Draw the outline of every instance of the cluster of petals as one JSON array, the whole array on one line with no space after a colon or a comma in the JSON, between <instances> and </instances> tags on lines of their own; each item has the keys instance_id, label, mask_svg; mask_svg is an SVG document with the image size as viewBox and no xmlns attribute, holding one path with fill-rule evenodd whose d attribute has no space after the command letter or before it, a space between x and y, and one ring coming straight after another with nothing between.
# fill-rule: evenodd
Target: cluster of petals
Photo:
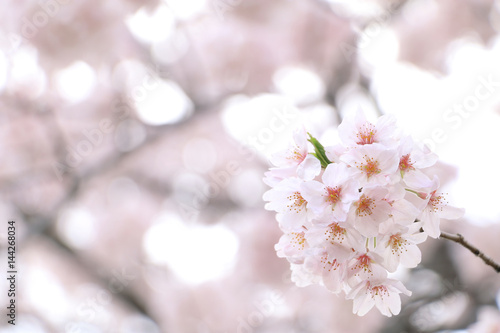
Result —
<instances>
[{"instance_id":1,"label":"cluster of petals","mask_svg":"<svg viewBox=\"0 0 500 333\"><path fill-rule=\"evenodd\" d=\"M321 284L335 294L343 293L347 299L353 299L353 313L364 315L375 306L383 315L390 316L398 314L401 308L400 294L412 295L402 282L394 278L394 274L400 267L413 268L421 262L421 253L418 245L429 237L436 238L440 236L440 218L455 219L463 216L463 210L448 205L443 194L439 192L439 178L431 173L429 168L437 162L437 156L426 147L417 144L408 136L403 135L397 127L394 117L387 115L378 118L376 123L370 123L360 111L347 116L338 127L339 144L321 148L329 163L322 166L315 146L308 142L306 130L302 129L297 130L288 149L273 156L271 161L275 166L266 173L264 182L272 188L264 194L267 209L277 212L276 217L283 234L275 248L279 257L285 258L290 262L293 281L299 286Z\"/></svg>"}]
</instances>

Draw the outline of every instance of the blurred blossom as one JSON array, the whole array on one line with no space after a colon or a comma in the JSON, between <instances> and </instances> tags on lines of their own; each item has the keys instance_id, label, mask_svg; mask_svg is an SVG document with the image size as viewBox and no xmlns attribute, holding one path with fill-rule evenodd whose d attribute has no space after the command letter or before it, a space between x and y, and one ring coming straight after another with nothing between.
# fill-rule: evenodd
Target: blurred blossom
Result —
<instances>
[{"instance_id":1,"label":"blurred blossom","mask_svg":"<svg viewBox=\"0 0 500 333\"><path fill-rule=\"evenodd\" d=\"M157 79L154 72L151 73L151 70L147 68L145 64L135 59L126 58L116 63L113 69L112 78L111 78L113 85L117 88L125 90L129 93L129 98L133 100L133 91L134 87L139 87L144 84L146 78L153 82ZM152 76L153 80L151 80Z\"/></svg>"},{"instance_id":2,"label":"blurred blossom","mask_svg":"<svg viewBox=\"0 0 500 333\"><path fill-rule=\"evenodd\" d=\"M177 30L167 38L154 42L151 47L151 54L155 61L155 62L163 64L170 64L180 60L188 51L190 46L188 38L184 32Z\"/></svg>"},{"instance_id":3,"label":"blurred blossom","mask_svg":"<svg viewBox=\"0 0 500 333\"><path fill-rule=\"evenodd\" d=\"M112 205L122 205L126 203L128 208L131 204L138 207L138 203L140 196L140 191L138 185L131 179L127 177L119 177L112 180L109 185L107 192L107 196L108 202Z\"/></svg>"},{"instance_id":4,"label":"blurred blossom","mask_svg":"<svg viewBox=\"0 0 500 333\"><path fill-rule=\"evenodd\" d=\"M477 333L498 327L498 286L492 271L474 256L450 243L449 251L436 251L439 240L422 247L423 269L396 271L414 295L398 317L387 320L376 313L358 319L344 301L317 287L294 289L290 284L287 265L275 257L274 245L280 240L277 226L263 209L262 192L267 189L261 181L269 155L286 147L294 129L302 126L327 145L338 144L338 122L351 113L363 108L371 121L381 114L393 114L404 132L425 143L447 163L441 170L433 169L446 184L447 199L467 208L465 218L457 223L443 223L443 229L461 233L495 259L499 251L494 232L500 219L495 190L500 186L500 177L496 177L500 154L495 153L500 117L500 0L321 0L317 1L263 0L201 0L15 1L0 1L0 150L4 159L0 165L0 216L16 220L20 271L17 326L0 325L0 333L211 332L273 332L358 333L447 330L459 327ZM443 296L443 281L454 278L464 287ZM283 291L282 303L270 305L268 292ZM80 308L88 305L97 312L91 321ZM109 290L109 282L126 281L116 293ZM7 241L5 230L0 232L0 241Z\"/></svg>"},{"instance_id":5,"label":"blurred blossom","mask_svg":"<svg viewBox=\"0 0 500 333\"><path fill-rule=\"evenodd\" d=\"M217 153L216 149L214 145L210 140L203 138L193 138L187 142L183 150L183 159L185 167L189 170L201 173L206 173L213 169L217 161Z\"/></svg>"},{"instance_id":6,"label":"blurred blossom","mask_svg":"<svg viewBox=\"0 0 500 333\"><path fill-rule=\"evenodd\" d=\"M498 308L490 307L483 307L479 309L477 322L473 324L469 327L469 333L496 333L500 332L500 312Z\"/></svg>"},{"instance_id":7,"label":"blurred blossom","mask_svg":"<svg viewBox=\"0 0 500 333\"><path fill-rule=\"evenodd\" d=\"M16 93L21 93L33 99L37 98L44 92L46 84L46 77L45 73L38 63L38 50L30 46L23 46L17 50L9 65L10 71L8 74L8 82L9 90Z\"/></svg>"},{"instance_id":8,"label":"blurred blossom","mask_svg":"<svg viewBox=\"0 0 500 333\"><path fill-rule=\"evenodd\" d=\"M360 109L364 110L369 118L375 119L377 115L377 111L373 102L370 98L366 91L358 84L350 83L341 87L338 91L336 97L338 101L337 106L338 104L340 115L343 117L349 113L353 113Z\"/></svg>"},{"instance_id":9,"label":"blurred blossom","mask_svg":"<svg viewBox=\"0 0 500 333\"><path fill-rule=\"evenodd\" d=\"M81 61L77 61L64 69L60 70L55 77L57 89L61 97L72 103L77 103L86 99L92 92L96 83L96 75L94 69L86 63Z\"/></svg>"},{"instance_id":10,"label":"blurred blossom","mask_svg":"<svg viewBox=\"0 0 500 333\"><path fill-rule=\"evenodd\" d=\"M491 9L489 16L489 20L492 27L498 32L500 32L500 1L496 0L495 1Z\"/></svg>"},{"instance_id":11,"label":"blurred blossom","mask_svg":"<svg viewBox=\"0 0 500 333\"><path fill-rule=\"evenodd\" d=\"M146 138L146 132L143 124L134 119L128 119L121 122L117 127L115 131L115 144L118 150L124 152L131 151L144 142Z\"/></svg>"},{"instance_id":12,"label":"blurred blossom","mask_svg":"<svg viewBox=\"0 0 500 333\"><path fill-rule=\"evenodd\" d=\"M0 333L23 333L27 332L34 333L48 333L48 331L43 328L42 322L35 317L28 314L25 314L20 318L16 320L16 326L8 325L12 327L0 327Z\"/></svg>"},{"instance_id":13,"label":"blurred blossom","mask_svg":"<svg viewBox=\"0 0 500 333\"><path fill-rule=\"evenodd\" d=\"M306 69L294 67L284 67L274 73L273 80L278 92L284 95L298 105L305 104L317 101L321 99L325 90L324 84L318 75Z\"/></svg>"},{"instance_id":14,"label":"blurred blossom","mask_svg":"<svg viewBox=\"0 0 500 333\"><path fill-rule=\"evenodd\" d=\"M225 88L232 92L244 90L246 86L249 82L250 74L249 70L243 67L239 68L233 68L223 73L224 77L223 82Z\"/></svg>"},{"instance_id":15,"label":"blurred blossom","mask_svg":"<svg viewBox=\"0 0 500 333\"><path fill-rule=\"evenodd\" d=\"M495 301L496 301L497 308L500 310L500 291L499 289L496 295Z\"/></svg>"},{"instance_id":16,"label":"blurred blossom","mask_svg":"<svg viewBox=\"0 0 500 333\"><path fill-rule=\"evenodd\" d=\"M153 11L143 7L138 10L130 17L126 21L127 26L134 36L139 40L143 42L150 43L162 41L169 37L173 30L175 22L175 18L169 7L163 4L161 4Z\"/></svg>"},{"instance_id":17,"label":"blurred blossom","mask_svg":"<svg viewBox=\"0 0 500 333\"><path fill-rule=\"evenodd\" d=\"M25 274L23 284L21 285L24 289L28 300L36 310L38 313L42 313L53 325L57 325L63 323L72 310L70 306L69 300L67 295L61 284L62 281L52 272L38 265L28 267L24 273Z\"/></svg>"},{"instance_id":18,"label":"blurred blossom","mask_svg":"<svg viewBox=\"0 0 500 333\"><path fill-rule=\"evenodd\" d=\"M96 238L96 231L95 218L87 209L78 207L68 207L60 212L57 223L57 230L61 237L70 246L79 249L85 249L92 245Z\"/></svg>"},{"instance_id":19,"label":"blurred blossom","mask_svg":"<svg viewBox=\"0 0 500 333\"><path fill-rule=\"evenodd\" d=\"M223 226L218 225L212 226L188 226L183 223L178 216L167 213L158 218L148 230L144 236L143 245L148 261L158 265L166 265L182 280L190 284L197 284L224 276L231 273L238 247L238 241L233 232Z\"/></svg>"},{"instance_id":20,"label":"blurred blossom","mask_svg":"<svg viewBox=\"0 0 500 333\"><path fill-rule=\"evenodd\" d=\"M22 39L21 38L18 34L7 31L6 32L6 28L2 29L2 33L0 35L0 50L2 50L5 54L10 55L14 50L18 48L21 44Z\"/></svg>"},{"instance_id":21,"label":"blurred blossom","mask_svg":"<svg viewBox=\"0 0 500 333\"><path fill-rule=\"evenodd\" d=\"M458 39L451 43L450 44L447 51L447 60L446 58L447 71L452 75L461 76L470 75L474 75L478 73L478 69L487 64L484 62L494 62L497 58L494 53L487 49L485 49L478 39L469 36L466 38ZM481 59L481 64L476 62Z\"/></svg>"},{"instance_id":22,"label":"blurred blossom","mask_svg":"<svg viewBox=\"0 0 500 333\"><path fill-rule=\"evenodd\" d=\"M331 7L334 12L340 15L350 17L362 17L362 18L374 16L382 11L382 5L384 1L358 0L323 0L331 4Z\"/></svg>"},{"instance_id":23,"label":"blurred blossom","mask_svg":"<svg viewBox=\"0 0 500 333\"><path fill-rule=\"evenodd\" d=\"M155 88L148 91L144 91L142 96L136 96L135 103L139 119L146 124L155 126L176 123L190 116L193 111L194 107L192 102L189 98L179 86L174 81L160 80Z\"/></svg>"},{"instance_id":24,"label":"blurred blossom","mask_svg":"<svg viewBox=\"0 0 500 333\"><path fill-rule=\"evenodd\" d=\"M4 90L6 84L8 73L8 64L7 59L4 53L5 52L0 51L0 92Z\"/></svg>"},{"instance_id":25,"label":"blurred blossom","mask_svg":"<svg viewBox=\"0 0 500 333\"><path fill-rule=\"evenodd\" d=\"M356 47L359 55L359 62L360 68L365 74L372 73L375 68L383 70L384 66L391 65L397 60L399 51L399 43L395 31L387 26L387 24L375 22L367 26L361 34L360 38Z\"/></svg>"},{"instance_id":26,"label":"blurred blossom","mask_svg":"<svg viewBox=\"0 0 500 333\"><path fill-rule=\"evenodd\" d=\"M85 322L81 322L75 323L70 322L68 327L69 327L74 330L77 330L78 333L103 333L106 331L104 331L96 325L89 323Z\"/></svg>"},{"instance_id":27,"label":"blurred blossom","mask_svg":"<svg viewBox=\"0 0 500 333\"><path fill-rule=\"evenodd\" d=\"M227 132L241 143L248 146L263 156L268 156L273 152L279 151L281 147L286 147L288 143L288 138L292 136L293 130L302 124L305 118L289 99L277 94L262 94L250 99L243 97L234 97L227 102L221 114L222 121Z\"/></svg>"},{"instance_id":28,"label":"blurred blossom","mask_svg":"<svg viewBox=\"0 0 500 333\"><path fill-rule=\"evenodd\" d=\"M187 20L199 14L205 10L208 5L210 0L192 0L188 1L180 0L163 0L175 15L178 19Z\"/></svg>"},{"instance_id":29,"label":"blurred blossom","mask_svg":"<svg viewBox=\"0 0 500 333\"><path fill-rule=\"evenodd\" d=\"M183 204L192 206L196 208L199 208L206 203L208 199L208 195L204 192L207 186L207 181L203 177L198 174L189 172L184 172L176 174L176 175L172 182L173 186L174 196L176 200Z\"/></svg>"},{"instance_id":30,"label":"blurred blossom","mask_svg":"<svg viewBox=\"0 0 500 333\"><path fill-rule=\"evenodd\" d=\"M249 169L233 177L228 189L231 199L235 202L244 207L254 207L262 204L262 195L267 188L261 180L262 176L260 170Z\"/></svg>"},{"instance_id":31,"label":"blurred blossom","mask_svg":"<svg viewBox=\"0 0 500 333\"><path fill-rule=\"evenodd\" d=\"M495 203L496 190L500 184L500 177L491 177L497 170L496 166L500 163L500 155L496 154L485 154L481 149L474 154L475 159L468 158L457 148L465 144L472 145L479 147L486 141L491 140L491 134L499 128L500 124L500 117L491 113L481 113L474 116L476 120L464 124L460 131L460 135L453 139L453 143L457 147L450 147L447 151L442 154L460 165L460 178L459 183L453 185L449 190L458 202L464 202L467 206L466 217L471 224L482 225L497 224L500 218L500 213ZM482 167L483 172L477 174L477 166L479 162ZM479 184L489 184L484 188L480 187ZM475 126L476 122L481 122L481 126ZM478 191L481 191L482 195L478 196Z\"/></svg>"},{"instance_id":32,"label":"blurred blossom","mask_svg":"<svg viewBox=\"0 0 500 333\"><path fill-rule=\"evenodd\" d=\"M146 332L151 333L159 333L161 332L156 323L149 318L141 315L132 315L127 318L124 321L121 328L121 332L126 333Z\"/></svg>"},{"instance_id":33,"label":"blurred blossom","mask_svg":"<svg viewBox=\"0 0 500 333\"><path fill-rule=\"evenodd\" d=\"M375 96L383 111L397 115L398 123L406 130L411 129L412 136L421 142L425 136L427 131L432 128L431 122L437 121L435 115L438 111L443 99L443 85L437 76L430 73L408 63L398 62L373 71L372 88ZM417 95L412 92L418 91ZM405 82L404 86L400 82ZM426 95L426 99L421 97Z\"/></svg>"},{"instance_id":34,"label":"blurred blossom","mask_svg":"<svg viewBox=\"0 0 500 333\"><path fill-rule=\"evenodd\" d=\"M406 22L412 26L418 26L423 24L421 23L427 23L433 19L438 13L439 8L438 3L434 0L423 0L419 1L408 1L407 5L403 7L401 13Z\"/></svg>"},{"instance_id":35,"label":"blurred blossom","mask_svg":"<svg viewBox=\"0 0 500 333\"><path fill-rule=\"evenodd\" d=\"M411 272L410 276L407 280L407 284L408 288L412 291L412 295L414 298L434 296L440 295L438 294L442 292L442 286L443 282L437 273L431 270L425 269L418 269L418 270Z\"/></svg>"},{"instance_id":36,"label":"blurred blossom","mask_svg":"<svg viewBox=\"0 0 500 333\"><path fill-rule=\"evenodd\" d=\"M74 318L79 320L78 326L82 325L84 329L91 331L95 330L99 331L99 326L108 326L113 325L112 308L108 305L112 302L113 297L109 290L105 289L100 286L95 284L88 283L78 286L74 295L74 305L75 303L73 314L77 316Z\"/></svg>"},{"instance_id":37,"label":"blurred blossom","mask_svg":"<svg viewBox=\"0 0 500 333\"><path fill-rule=\"evenodd\" d=\"M411 315L410 322L418 329L424 331L433 331L457 322L463 317L471 301L465 293L456 291L452 293L444 296L438 300L424 305L418 308L418 310Z\"/></svg>"},{"instance_id":38,"label":"blurred blossom","mask_svg":"<svg viewBox=\"0 0 500 333\"><path fill-rule=\"evenodd\" d=\"M336 131L337 123L337 110L329 104L322 102L303 107L301 109L305 116L304 125L305 128L309 129L310 132L315 133L323 133L318 139L323 139L323 136L332 130ZM322 142L328 143L333 141L326 141L322 140Z\"/></svg>"}]
</instances>

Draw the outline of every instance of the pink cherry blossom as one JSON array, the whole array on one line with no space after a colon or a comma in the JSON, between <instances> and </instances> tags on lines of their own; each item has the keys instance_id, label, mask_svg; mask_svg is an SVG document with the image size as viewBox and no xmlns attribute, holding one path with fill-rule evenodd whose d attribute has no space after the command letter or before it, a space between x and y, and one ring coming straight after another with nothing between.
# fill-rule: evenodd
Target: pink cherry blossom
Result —
<instances>
[{"instance_id":1,"label":"pink cherry blossom","mask_svg":"<svg viewBox=\"0 0 500 333\"><path fill-rule=\"evenodd\" d=\"M346 260L352 256L353 252L353 248L357 248L363 240L363 238L359 232L347 223L338 223L334 222L326 226L314 225L306 232L306 236L311 246L323 249L336 259L342 260Z\"/></svg>"},{"instance_id":2,"label":"pink cherry blossom","mask_svg":"<svg viewBox=\"0 0 500 333\"><path fill-rule=\"evenodd\" d=\"M316 248L312 255L308 256L305 260L304 265L305 269L310 272L321 278L321 283L330 291L334 293L340 293L344 288L344 279L346 272L346 265L347 261L343 261L336 258L323 249Z\"/></svg>"},{"instance_id":3,"label":"pink cherry blossom","mask_svg":"<svg viewBox=\"0 0 500 333\"><path fill-rule=\"evenodd\" d=\"M264 176L263 181L267 186L273 187L277 185L282 181L288 178L292 177L296 177L296 173L297 167L295 166L291 166L293 167L274 168L270 168L269 171L265 172Z\"/></svg>"},{"instance_id":4,"label":"pink cherry blossom","mask_svg":"<svg viewBox=\"0 0 500 333\"><path fill-rule=\"evenodd\" d=\"M265 182L273 188L262 196L267 201L266 208L277 212L276 218L283 233L275 248L279 257L286 258L290 263L293 282L300 287L318 283L335 294L344 292L347 299L354 299L353 313L364 315L375 306L385 317L400 313L401 306L400 293L411 294L400 281L387 278L400 267L413 268L420 263L422 255L418 246L430 236L435 238L440 235L440 218L457 218L463 215L463 210L449 206L439 190L439 178L432 174L437 157L425 147L417 145L411 138L401 136L392 116L383 116L375 123L368 122L360 112L347 117L339 127L339 134L342 144L325 147L315 138L310 136L311 145L307 144L306 132L302 129L294 134L294 144L287 150L275 156L273 162L277 166L266 173Z\"/></svg>"},{"instance_id":5,"label":"pink cherry blossom","mask_svg":"<svg viewBox=\"0 0 500 333\"><path fill-rule=\"evenodd\" d=\"M404 196L392 201L387 201L391 204L390 220L395 223L400 225L407 226L414 223L417 218L420 214L421 211L416 207L413 203L406 199L407 196L410 196L414 194L405 191Z\"/></svg>"},{"instance_id":6,"label":"pink cherry blossom","mask_svg":"<svg viewBox=\"0 0 500 333\"><path fill-rule=\"evenodd\" d=\"M268 210L273 210L277 212L277 219L282 229L287 230L301 230L303 225L308 225L313 215L312 211L308 207L308 202L304 199L301 187L303 181L298 178L289 178L284 180L263 195L263 199L269 202L264 206Z\"/></svg>"},{"instance_id":7,"label":"pink cherry blossom","mask_svg":"<svg viewBox=\"0 0 500 333\"><path fill-rule=\"evenodd\" d=\"M456 219L461 218L464 214L464 209L449 206L444 194L436 192L439 187L439 180L436 175L433 180L429 193L419 193L419 197L423 199L420 203L421 213L418 219L423 222L423 229L430 237L435 238L439 237L440 233L440 218L451 219Z\"/></svg>"},{"instance_id":8,"label":"pink cherry blossom","mask_svg":"<svg viewBox=\"0 0 500 333\"><path fill-rule=\"evenodd\" d=\"M278 257L287 258L290 262L297 263L303 263L305 252L309 247L308 243L304 236L304 231L300 232L289 232L282 235L279 241L275 246L275 249L277 252Z\"/></svg>"},{"instance_id":9,"label":"pink cherry blossom","mask_svg":"<svg viewBox=\"0 0 500 333\"><path fill-rule=\"evenodd\" d=\"M379 118L375 124L368 121L362 112L359 109L356 113L348 114L338 128L339 136L343 144L347 147L351 147L378 143L391 148L397 144L397 137L395 137L396 121L392 115L386 115Z\"/></svg>"},{"instance_id":10,"label":"pink cherry blossom","mask_svg":"<svg viewBox=\"0 0 500 333\"><path fill-rule=\"evenodd\" d=\"M312 180L302 184L302 192L304 197L308 202L308 207L314 212L316 216L322 216L324 213L334 221L341 221L345 220L351 204L355 200L359 197L359 186L357 182L352 179L352 170L343 164L329 164L322 176L322 182Z\"/></svg>"},{"instance_id":11,"label":"pink cherry blossom","mask_svg":"<svg viewBox=\"0 0 500 333\"><path fill-rule=\"evenodd\" d=\"M310 285L317 284L321 283L322 277L318 275L307 269L307 267L302 264L298 264L290 263L291 275L291 281L295 283L299 287L305 287Z\"/></svg>"},{"instance_id":12,"label":"pink cherry blossom","mask_svg":"<svg viewBox=\"0 0 500 333\"><path fill-rule=\"evenodd\" d=\"M308 149L307 132L303 129L299 129L293 134L294 142L286 150L273 154L270 161L279 168L274 170L273 177L279 177L279 170L283 170L284 174L284 178L294 169L297 177L306 180L311 180L321 172L321 165L319 160L309 153Z\"/></svg>"},{"instance_id":13,"label":"pink cherry blossom","mask_svg":"<svg viewBox=\"0 0 500 333\"><path fill-rule=\"evenodd\" d=\"M371 280L362 281L347 294L346 299L354 299L353 312L360 316L364 315L374 307L375 305L383 315L390 317L390 316L399 314L401 307L401 302L399 294L403 293L411 297L411 292L406 289L400 281L391 279L375 279Z\"/></svg>"},{"instance_id":14,"label":"pink cherry blossom","mask_svg":"<svg viewBox=\"0 0 500 333\"><path fill-rule=\"evenodd\" d=\"M437 156L426 147L421 148L416 145L410 137L405 137L402 141L399 149L400 159L398 169L404 183L411 189L422 189L429 185L431 181L427 175L420 170L433 166L437 161Z\"/></svg>"},{"instance_id":15,"label":"pink cherry blossom","mask_svg":"<svg viewBox=\"0 0 500 333\"><path fill-rule=\"evenodd\" d=\"M383 258L383 266L390 272L395 272L399 265L409 268L417 267L421 260L421 252L417 245L425 241L428 235L420 231L422 223L414 223L408 226L402 226L389 220L386 226L387 232L384 236L378 238L376 250Z\"/></svg>"},{"instance_id":16,"label":"pink cherry blossom","mask_svg":"<svg viewBox=\"0 0 500 333\"><path fill-rule=\"evenodd\" d=\"M379 225L389 219L391 211L391 206L387 199L389 192L386 188L378 186L376 187L368 188L364 188L362 194L358 200L352 204L349 214L348 221L353 224L356 229L365 237L376 237L379 233Z\"/></svg>"},{"instance_id":17,"label":"pink cherry blossom","mask_svg":"<svg viewBox=\"0 0 500 333\"><path fill-rule=\"evenodd\" d=\"M376 144L365 145L357 147L350 150L340 157L340 160L350 166L354 171L354 177L359 181L361 186L369 185L384 185L388 183L394 183L396 174L399 164L399 158L396 150L388 149L382 145L374 143Z\"/></svg>"},{"instance_id":18,"label":"pink cherry blossom","mask_svg":"<svg viewBox=\"0 0 500 333\"><path fill-rule=\"evenodd\" d=\"M359 281L371 279L379 279L387 277L387 272L382 266L383 259L378 253L371 251L367 250L364 252L360 252L348 263L347 278L347 283L351 286L357 285Z\"/></svg>"}]
</instances>

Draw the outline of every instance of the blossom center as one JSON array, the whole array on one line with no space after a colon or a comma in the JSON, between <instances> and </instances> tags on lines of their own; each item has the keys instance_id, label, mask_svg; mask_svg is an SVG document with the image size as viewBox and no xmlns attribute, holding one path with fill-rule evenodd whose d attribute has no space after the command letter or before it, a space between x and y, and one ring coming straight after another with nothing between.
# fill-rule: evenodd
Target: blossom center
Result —
<instances>
[{"instance_id":1,"label":"blossom center","mask_svg":"<svg viewBox=\"0 0 500 333\"><path fill-rule=\"evenodd\" d=\"M288 159L295 161L298 163L302 162L306 157L306 154L303 154L298 146L295 146L294 148L288 156Z\"/></svg>"},{"instance_id":2,"label":"blossom center","mask_svg":"<svg viewBox=\"0 0 500 333\"><path fill-rule=\"evenodd\" d=\"M340 263L335 259L332 261L328 260L328 256L329 255L325 254L321 257L321 262L323 265L323 269L329 271L327 272L331 272L332 268L334 271L336 270L340 267Z\"/></svg>"},{"instance_id":3,"label":"blossom center","mask_svg":"<svg viewBox=\"0 0 500 333\"><path fill-rule=\"evenodd\" d=\"M327 192L326 199L330 204L334 205L338 202L340 201L340 197L341 187L337 186L333 188L331 187L327 187L326 190Z\"/></svg>"},{"instance_id":4,"label":"blossom center","mask_svg":"<svg viewBox=\"0 0 500 333\"><path fill-rule=\"evenodd\" d=\"M373 262L371 258L366 254L362 254L364 255L360 255L356 260L356 264L351 268L354 270L362 270L365 272L370 272L371 274L371 263Z\"/></svg>"},{"instance_id":5,"label":"blossom center","mask_svg":"<svg viewBox=\"0 0 500 333\"><path fill-rule=\"evenodd\" d=\"M304 232L296 233L298 232L293 232L291 233L292 237L290 241L293 247L297 247L299 250L303 250L305 247L305 243L306 241L304 236Z\"/></svg>"},{"instance_id":6,"label":"blossom center","mask_svg":"<svg viewBox=\"0 0 500 333\"><path fill-rule=\"evenodd\" d=\"M358 132L356 136L358 141L356 143L359 145L371 144L375 142L374 138L376 134L376 130L374 125L373 124L369 122L365 122L361 127Z\"/></svg>"},{"instance_id":7,"label":"blossom center","mask_svg":"<svg viewBox=\"0 0 500 333\"><path fill-rule=\"evenodd\" d=\"M376 286L370 287L370 291L372 298L375 298L376 296L382 298L384 298L384 296L388 296L389 294L387 287L383 285L380 285Z\"/></svg>"},{"instance_id":8,"label":"blossom center","mask_svg":"<svg viewBox=\"0 0 500 333\"><path fill-rule=\"evenodd\" d=\"M338 223L331 223L327 231L325 232L326 240L332 243L333 245L336 241L340 244L344 241L346 233L346 229L341 227L340 227Z\"/></svg>"},{"instance_id":9,"label":"blossom center","mask_svg":"<svg viewBox=\"0 0 500 333\"><path fill-rule=\"evenodd\" d=\"M356 214L361 217L365 217L372 214L372 210L376 207L375 200L372 198L370 198L363 194L357 204Z\"/></svg>"},{"instance_id":10,"label":"blossom center","mask_svg":"<svg viewBox=\"0 0 500 333\"><path fill-rule=\"evenodd\" d=\"M442 211L444 205L448 204L443 195L436 195L436 190L432 192L431 193L431 198L429 199L428 206L433 212L438 212L436 211L440 210Z\"/></svg>"},{"instance_id":11,"label":"blossom center","mask_svg":"<svg viewBox=\"0 0 500 333\"><path fill-rule=\"evenodd\" d=\"M400 159L399 166L399 170L402 172L406 172L410 170L415 170L415 168L413 166L414 162L412 162L410 158L410 154L405 154L407 155L403 155Z\"/></svg>"},{"instance_id":12,"label":"blossom center","mask_svg":"<svg viewBox=\"0 0 500 333\"><path fill-rule=\"evenodd\" d=\"M379 161L370 157L366 155L364 157L365 163L363 163L359 165L355 162L356 167L368 176L366 177L369 178L372 176L381 172L381 170L379 167Z\"/></svg>"},{"instance_id":13,"label":"blossom center","mask_svg":"<svg viewBox=\"0 0 500 333\"><path fill-rule=\"evenodd\" d=\"M286 206L288 207L290 211L294 211L297 213L301 212L307 202L297 190L286 198L291 202Z\"/></svg>"},{"instance_id":14,"label":"blossom center","mask_svg":"<svg viewBox=\"0 0 500 333\"><path fill-rule=\"evenodd\" d=\"M405 249L405 245L407 245L408 241L402 238L400 234L394 234L396 235L391 235L388 242L392 252L394 255L398 255L402 253Z\"/></svg>"}]
</instances>

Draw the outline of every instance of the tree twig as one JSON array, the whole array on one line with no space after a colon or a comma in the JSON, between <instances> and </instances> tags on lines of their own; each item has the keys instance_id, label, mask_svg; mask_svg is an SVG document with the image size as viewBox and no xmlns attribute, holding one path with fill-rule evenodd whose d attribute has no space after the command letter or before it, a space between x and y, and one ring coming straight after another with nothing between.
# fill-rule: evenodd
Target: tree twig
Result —
<instances>
[{"instance_id":1,"label":"tree twig","mask_svg":"<svg viewBox=\"0 0 500 333\"><path fill-rule=\"evenodd\" d=\"M441 232L440 237L441 238L447 239L455 242L460 244L466 248L478 257L482 259L485 263L486 264L490 266L498 273L500 273L500 265L487 256L474 246L467 242L461 234L451 234L443 232Z\"/></svg>"}]
</instances>

